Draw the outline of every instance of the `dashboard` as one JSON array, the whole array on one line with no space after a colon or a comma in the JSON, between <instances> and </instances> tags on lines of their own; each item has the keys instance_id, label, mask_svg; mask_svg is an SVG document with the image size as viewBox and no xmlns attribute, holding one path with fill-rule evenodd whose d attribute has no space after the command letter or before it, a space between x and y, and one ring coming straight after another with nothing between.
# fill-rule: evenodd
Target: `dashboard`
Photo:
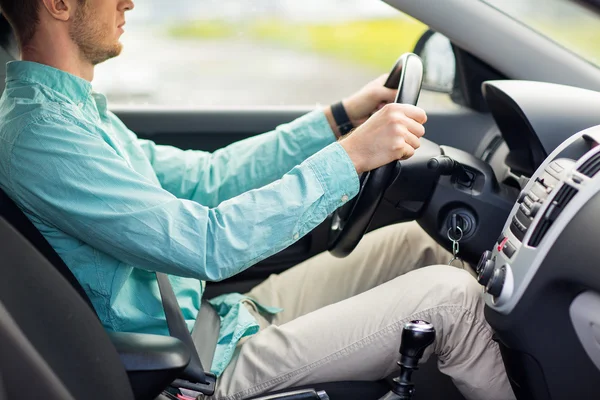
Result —
<instances>
[{"instance_id":1,"label":"dashboard","mask_svg":"<svg viewBox=\"0 0 600 400\"><path fill-rule=\"evenodd\" d=\"M488 82L484 84L485 96L505 143L491 156L495 170L502 169L505 177L519 183L521 190L508 215L493 246L483 253L477 266L478 280L483 287L486 319L494 331L508 375L518 399L544 400L573 398L586 399L596 398L600 390L600 269L597 264L600 233L600 119L600 94L581 89L542 83L541 82Z\"/></svg>"},{"instance_id":2,"label":"dashboard","mask_svg":"<svg viewBox=\"0 0 600 400\"><path fill-rule=\"evenodd\" d=\"M561 222L569 221L568 217L559 218L578 193L585 190L590 181L600 170L600 148L597 148L600 140L600 127L593 127L570 138L555 150L540 167L520 194L492 251L488 251L483 254L477 267L478 277L481 284L486 287L486 301L490 307L499 312L506 313L512 311L521 298L533 276L540 261L554 243L551 238L554 224L560 226ZM578 210L577 206L571 206L574 212ZM578 197L578 204L585 199Z\"/></svg>"},{"instance_id":3,"label":"dashboard","mask_svg":"<svg viewBox=\"0 0 600 400\"><path fill-rule=\"evenodd\" d=\"M477 267L479 283L484 286L485 318L494 330L510 380L519 399L545 400L569 398L592 399L591 393L600 393L600 269L598 265L598 240L600 234L600 125L575 134L552 152L533 175L519 196L493 249L484 253Z\"/></svg>"},{"instance_id":4,"label":"dashboard","mask_svg":"<svg viewBox=\"0 0 600 400\"><path fill-rule=\"evenodd\" d=\"M582 130L600 124L600 101L600 93L562 85L524 81L486 81L482 88L485 100L498 129L498 135L491 135L488 145L482 144L482 153L477 156L448 146L439 146L422 139L422 146L411 159L402 162L401 174L388 191L388 199L402 216L401 220L416 220L425 231L441 245L448 249L452 246L449 234L453 228L456 237L460 237L460 254L462 259L475 265L483 252L494 245L520 192L547 157L567 139ZM457 173L443 174L436 177L435 172L427 168L428 161L438 157L452 159L462 166ZM575 157L585 152L585 144L578 142L564 150L563 158ZM458 179L458 175L469 176Z\"/></svg>"},{"instance_id":5,"label":"dashboard","mask_svg":"<svg viewBox=\"0 0 600 400\"><path fill-rule=\"evenodd\" d=\"M451 216L456 213L472 220L472 226L477 227L460 243L465 260L475 264L484 250L490 248L495 243L516 198L547 157L565 141L577 133L600 123L600 93L575 87L541 82L510 80L485 81L482 86L483 95L490 112L497 125L499 135L492 139L482 153L482 159L490 168L494 176L490 176L483 166L477 164L466 155L451 148L443 148L442 152L458 160L479 177L483 183L480 190L457 191L454 183L442 178L420 223L423 228L442 245L449 246L446 233ZM562 158L577 159L590 145L580 140L563 150Z\"/></svg>"},{"instance_id":6,"label":"dashboard","mask_svg":"<svg viewBox=\"0 0 600 400\"><path fill-rule=\"evenodd\" d=\"M600 124L600 93L575 87L540 82L509 80L505 81L488 81L483 84L482 89L486 103L500 131L501 136L508 149L508 154L503 154L503 162L513 175L531 177L548 155L574 134L590 127Z\"/></svg>"}]
</instances>

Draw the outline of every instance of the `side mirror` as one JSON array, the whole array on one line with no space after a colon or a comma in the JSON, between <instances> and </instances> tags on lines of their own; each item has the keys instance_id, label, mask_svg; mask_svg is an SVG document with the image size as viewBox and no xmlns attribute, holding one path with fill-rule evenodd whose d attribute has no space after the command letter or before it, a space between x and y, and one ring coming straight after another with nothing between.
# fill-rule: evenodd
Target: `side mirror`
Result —
<instances>
[{"instance_id":1,"label":"side mirror","mask_svg":"<svg viewBox=\"0 0 600 400\"><path fill-rule=\"evenodd\" d=\"M424 33L422 37L418 40L413 52L421 57L424 67L423 89L438 92L447 93L451 93L454 88L456 71L456 61L451 42L445 36L430 29Z\"/></svg>"}]
</instances>

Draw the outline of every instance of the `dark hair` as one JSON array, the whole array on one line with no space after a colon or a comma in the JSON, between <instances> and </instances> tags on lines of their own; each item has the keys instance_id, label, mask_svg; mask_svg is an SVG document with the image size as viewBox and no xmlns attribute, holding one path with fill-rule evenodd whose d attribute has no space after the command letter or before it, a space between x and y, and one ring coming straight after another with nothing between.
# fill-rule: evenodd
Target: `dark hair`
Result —
<instances>
[{"instance_id":1,"label":"dark hair","mask_svg":"<svg viewBox=\"0 0 600 400\"><path fill-rule=\"evenodd\" d=\"M8 20L14 31L20 46L25 46L31 41L35 34L36 29L39 22L39 9L41 0L0 0L0 10L6 19Z\"/></svg>"}]
</instances>

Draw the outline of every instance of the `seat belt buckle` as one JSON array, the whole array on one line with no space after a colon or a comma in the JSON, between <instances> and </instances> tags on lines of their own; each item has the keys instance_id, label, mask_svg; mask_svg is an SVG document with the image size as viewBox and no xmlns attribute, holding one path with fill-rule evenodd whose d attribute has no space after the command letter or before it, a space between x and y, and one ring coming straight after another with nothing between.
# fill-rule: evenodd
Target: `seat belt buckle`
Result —
<instances>
[{"instance_id":1,"label":"seat belt buckle","mask_svg":"<svg viewBox=\"0 0 600 400\"><path fill-rule=\"evenodd\" d=\"M209 372L205 372L206 383L196 383L181 379L177 379L173 381L172 386L179 388L190 390L203 394L207 396L212 396L215 391L217 378L216 375Z\"/></svg>"}]
</instances>

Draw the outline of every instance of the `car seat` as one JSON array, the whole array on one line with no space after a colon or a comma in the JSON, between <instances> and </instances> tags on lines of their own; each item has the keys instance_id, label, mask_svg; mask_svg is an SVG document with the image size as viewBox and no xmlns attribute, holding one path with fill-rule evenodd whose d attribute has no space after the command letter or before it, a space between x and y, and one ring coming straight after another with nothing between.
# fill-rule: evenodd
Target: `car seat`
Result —
<instances>
[{"instance_id":1,"label":"car seat","mask_svg":"<svg viewBox=\"0 0 600 400\"><path fill-rule=\"evenodd\" d=\"M123 334L111 337L103 328L82 288L41 234L5 193L0 191L0 252L3 256L0 262L0 302L2 306L0 343L3 349L0 355L0 369L9 398L16 394L33 389L32 381L38 382L40 393L71 393L69 398L78 399L134 398L132 389L136 389L136 399L157 391L156 384L152 388L140 387L135 374L144 376L156 372L154 379L141 379L147 383L160 381L159 390L165 387L186 367L189 357L186 347L175 338L150 335ZM384 382L340 382L316 385L318 390L326 390L332 399L374 399L390 390ZM161 366L161 371L138 371L145 358L147 362ZM115 346L122 350L120 355ZM48 399L51 394L43 394Z\"/></svg>"}]
</instances>

